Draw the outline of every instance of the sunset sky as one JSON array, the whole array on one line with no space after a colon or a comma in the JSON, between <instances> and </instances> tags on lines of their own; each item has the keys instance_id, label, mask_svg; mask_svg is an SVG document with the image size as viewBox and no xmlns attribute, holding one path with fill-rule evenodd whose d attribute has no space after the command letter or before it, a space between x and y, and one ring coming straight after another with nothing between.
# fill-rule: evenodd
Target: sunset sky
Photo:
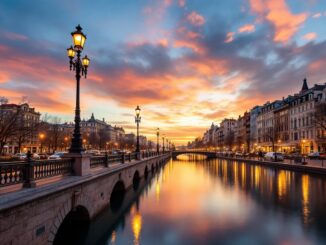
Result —
<instances>
[{"instance_id":1,"label":"sunset sky","mask_svg":"<svg viewBox=\"0 0 326 245\"><path fill-rule=\"evenodd\" d=\"M0 96L7 96L12 103L20 103L22 96L27 96L30 104L42 113L60 116L63 121L73 121L75 98L75 76L69 69L66 50L72 43L70 34L79 23L87 37L84 51L91 59L88 78L81 81L81 102L82 118L88 119L93 111L96 118L104 118L113 125L123 126L127 132L135 131L134 110L138 103L142 109L141 133L152 139L158 126L168 138L179 145L202 135L212 122L218 123L225 117L236 117L245 111L268 100L279 99L300 90L303 78L307 76L309 85L326 82L326 0L318 0L150 0L98 1L0 0Z\"/></svg>"}]
</instances>

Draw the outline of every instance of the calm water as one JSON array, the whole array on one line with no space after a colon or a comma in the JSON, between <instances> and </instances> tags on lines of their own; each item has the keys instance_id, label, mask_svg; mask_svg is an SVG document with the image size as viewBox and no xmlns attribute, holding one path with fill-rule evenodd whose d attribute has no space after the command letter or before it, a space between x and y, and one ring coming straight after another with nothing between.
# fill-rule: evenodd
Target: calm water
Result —
<instances>
[{"instance_id":1,"label":"calm water","mask_svg":"<svg viewBox=\"0 0 326 245\"><path fill-rule=\"evenodd\" d=\"M326 178L281 170L277 171L269 168L219 160L186 161L182 160L171 161L148 181L142 180L137 190L130 190L125 197L124 203L119 211L114 213L109 209L92 222L86 243L99 245L110 244L143 244L147 245L162 244L246 244L251 245L260 244L326 244Z\"/></svg>"}]
</instances>

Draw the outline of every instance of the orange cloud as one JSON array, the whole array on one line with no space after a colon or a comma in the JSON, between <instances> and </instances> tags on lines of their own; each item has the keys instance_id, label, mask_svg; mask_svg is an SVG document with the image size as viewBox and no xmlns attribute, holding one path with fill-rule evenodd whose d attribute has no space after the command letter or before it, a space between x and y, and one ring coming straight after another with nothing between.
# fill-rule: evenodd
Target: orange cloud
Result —
<instances>
[{"instance_id":1,"label":"orange cloud","mask_svg":"<svg viewBox=\"0 0 326 245\"><path fill-rule=\"evenodd\" d=\"M189 14L188 13L187 19L189 22L195 26L202 26L205 22L205 18L199 14L194 11Z\"/></svg>"},{"instance_id":2,"label":"orange cloud","mask_svg":"<svg viewBox=\"0 0 326 245\"><path fill-rule=\"evenodd\" d=\"M309 40L313 40L317 38L317 34L313 32L312 32L305 34L303 37L303 39L311 41Z\"/></svg>"},{"instance_id":3,"label":"orange cloud","mask_svg":"<svg viewBox=\"0 0 326 245\"><path fill-rule=\"evenodd\" d=\"M188 40L175 40L174 43L174 47L179 48L188 48L193 50L194 52L199 53L203 53L205 49L200 45L199 45L195 42Z\"/></svg>"},{"instance_id":4,"label":"orange cloud","mask_svg":"<svg viewBox=\"0 0 326 245\"><path fill-rule=\"evenodd\" d=\"M248 25L245 25L239 28L238 31L240 33L244 33L244 32L248 33L256 31L255 30L255 26L251 24L246 24Z\"/></svg>"},{"instance_id":5,"label":"orange cloud","mask_svg":"<svg viewBox=\"0 0 326 245\"><path fill-rule=\"evenodd\" d=\"M270 0L266 1L262 0L249 0L250 2L251 10L259 15L258 17L258 21L264 19L270 22L274 27L275 31L273 40L276 42L287 43L295 34L301 26L305 21L307 17L307 13L296 14L292 14L287 5L285 0Z\"/></svg>"}]
</instances>

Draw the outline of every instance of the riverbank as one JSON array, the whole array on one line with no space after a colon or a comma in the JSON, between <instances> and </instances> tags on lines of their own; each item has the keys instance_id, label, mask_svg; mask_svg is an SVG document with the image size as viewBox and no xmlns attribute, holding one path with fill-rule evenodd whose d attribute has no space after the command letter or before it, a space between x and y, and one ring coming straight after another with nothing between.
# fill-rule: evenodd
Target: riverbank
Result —
<instances>
[{"instance_id":1,"label":"riverbank","mask_svg":"<svg viewBox=\"0 0 326 245\"><path fill-rule=\"evenodd\" d=\"M313 174L326 175L326 167L313 166L309 165L304 165L301 163L296 163L276 162L259 160L242 158L238 158L228 157L217 155L217 158L220 159L231 161L236 161L243 162L256 165L260 165L275 168L288 170L292 171L308 173Z\"/></svg>"}]
</instances>

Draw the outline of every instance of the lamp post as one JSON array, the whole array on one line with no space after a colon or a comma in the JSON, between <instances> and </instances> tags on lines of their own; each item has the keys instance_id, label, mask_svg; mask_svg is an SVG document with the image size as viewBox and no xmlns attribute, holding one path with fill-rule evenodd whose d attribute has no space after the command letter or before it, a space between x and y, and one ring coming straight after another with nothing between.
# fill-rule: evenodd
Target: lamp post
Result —
<instances>
[{"instance_id":1,"label":"lamp post","mask_svg":"<svg viewBox=\"0 0 326 245\"><path fill-rule=\"evenodd\" d=\"M165 139L164 134L162 138L163 144L163 154L165 152L165 148L164 143Z\"/></svg>"},{"instance_id":2,"label":"lamp post","mask_svg":"<svg viewBox=\"0 0 326 245\"><path fill-rule=\"evenodd\" d=\"M76 97L75 116L74 123L75 121L75 126L73 135L69 152L72 153L82 153L84 150L82 146L82 140L80 130L80 120L81 122L80 115L80 79L82 75L86 78L87 74L87 69L89 65L90 59L86 56L81 59L81 53L83 49L86 39L86 35L82 31L82 29L79 24L76 28L76 31L71 33L73 41L74 46L67 49L67 53L70 60L70 70L75 71L76 83ZM77 55L75 59L76 52Z\"/></svg>"},{"instance_id":3,"label":"lamp post","mask_svg":"<svg viewBox=\"0 0 326 245\"><path fill-rule=\"evenodd\" d=\"M157 134L156 132L157 136L157 152L159 155L159 128L157 128Z\"/></svg>"},{"instance_id":4,"label":"lamp post","mask_svg":"<svg viewBox=\"0 0 326 245\"><path fill-rule=\"evenodd\" d=\"M135 119L135 121L137 125L137 132L136 147L136 152L138 153L140 152L139 137L139 124L141 121L140 113L141 109L140 108L138 104L135 110L136 114Z\"/></svg>"},{"instance_id":5,"label":"lamp post","mask_svg":"<svg viewBox=\"0 0 326 245\"><path fill-rule=\"evenodd\" d=\"M167 142L169 142L167 138L166 139L166 148L168 152L169 150L169 143Z\"/></svg>"},{"instance_id":6,"label":"lamp post","mask_svg":"<svg viewBox=\"0 0 326 245\"><path fill-rule=\"evenodd\" d=\"M43 153L43 139L45 138L45 134L42 133L40 134L39 135L41 146L40 145L41 150L40 148L41 153Z\"/></svg>"}]
</instances>

